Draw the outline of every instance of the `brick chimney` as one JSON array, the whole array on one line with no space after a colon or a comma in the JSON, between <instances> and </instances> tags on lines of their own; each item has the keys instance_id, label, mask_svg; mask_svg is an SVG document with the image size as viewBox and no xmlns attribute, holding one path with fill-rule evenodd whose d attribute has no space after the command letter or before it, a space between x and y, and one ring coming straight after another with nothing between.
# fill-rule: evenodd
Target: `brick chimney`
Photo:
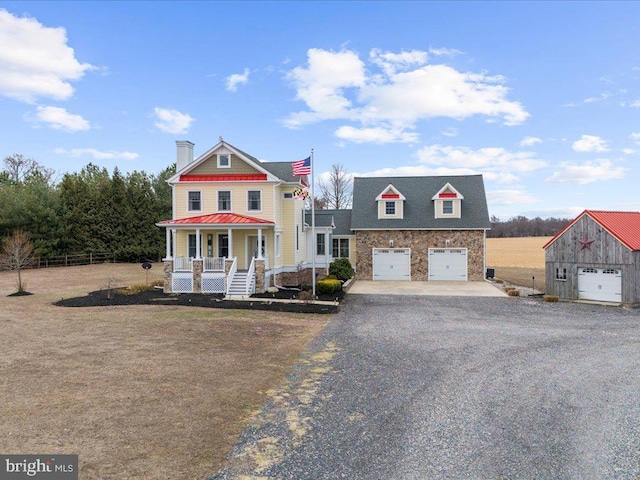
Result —
<instances>
[{"instance_id":1,"label":"brick chimney","mask_svg":"<svg viewBox=\"0 0 640 480\"><path fill-rule=\"evenodd\" d=\"M177 164L177 171L181 171L185 167L193 161L193 150L194 144L189 141L176 141L177 153L177 158L176 156Z\"/></svg>"}]
</instances>

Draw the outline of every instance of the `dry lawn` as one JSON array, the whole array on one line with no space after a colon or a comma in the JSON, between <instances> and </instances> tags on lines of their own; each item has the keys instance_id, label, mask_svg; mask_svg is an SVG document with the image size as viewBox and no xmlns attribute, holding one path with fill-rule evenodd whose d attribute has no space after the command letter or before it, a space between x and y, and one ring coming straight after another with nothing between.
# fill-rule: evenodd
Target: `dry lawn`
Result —
<instances>
[{"instance_id":1,"label":"dry lawn","mask_svg":"<svg viewBox=\"0 0 640 480\"><path fill-rule=\"evenodd\" d=\"M15 272L0 272L0 401L2 416L0 427L0 451L4 453L79 453L81 479L125 478L202 479L219 469L249 418L266 399L266 391L278 385L311 339L322 329L328 317L169 306L67 308L52 306L52 302L64 297L78 296L105 286L109 277L121 286L145 282L145 273L140 265L108 264L26 271L27 290L36 295L21 297L6 297L15 290ZM150 273L150 281L162 277L162 267L155 264Z\"/></svg>"},{"instance_id":2,"label":"dry lawn","mask_svg":"<svg viewBox=\"0 0 640 480\"><path fill-rule=\"evenodd\" d=\"M520 238L490 238L486 240L487 260L487 267L495 269L495 276L513 284L532 288L534 281L532 277L535 277L535 290L545 292L545 255L542 247L553 237L522 237Z\"/></svg>"}]
</instances>

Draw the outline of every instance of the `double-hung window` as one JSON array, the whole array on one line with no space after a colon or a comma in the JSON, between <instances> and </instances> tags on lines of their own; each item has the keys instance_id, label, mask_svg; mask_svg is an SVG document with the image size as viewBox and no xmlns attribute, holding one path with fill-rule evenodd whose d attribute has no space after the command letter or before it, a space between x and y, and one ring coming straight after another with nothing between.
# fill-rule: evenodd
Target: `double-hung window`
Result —
<instances>
[{"instance_id":1,"label":"double-hung window","mask_svg":"<svg viewBox=\"0 0 640 480\"><path fill-rule=\"evenodd\" d=\"M388 215L395 215L396 213L396 202L394 201L386 201L385 204L385 214Z\"/></svg>"},{"instance_id":2,"label":"double-hung window","mask_svg":"<svg viewBox=\"0 0 640 480\"><path fill-rule=\"evenodd\" d=\"M317 234L317 238L316 245L317 255L325 255L325 250L326 252L325 245L325 234L323 233L319 233Z\"/></svg>"},{"instance_id":3,"label":"double-hung window","mask_svg":"<svg viewBox=\"0 0 640 480\"><path fill-rule=\"evenodd\" d=\"M339 238L334 238L332 247L333 251L333 258L349 258L349 239Z\"/></svg>"},{"instance_id":4,"label":"double-hung window","mask_svg":"<svg viewBox=\"0 0 640 480\"><path fill-rule=\"evenodd\" d=\"M247 194L247 211L261 211L261 191L257 190L249 190Z\"/></svg>"},{"instance_id":5,"label":"double-hung window","mask_svg":"<svg viewBox=\"0 0 640 480\"><path fill-rule=\"evenodd\" d=\"M444 200L442 204L443 214L444 215L453 215L453 201L451 200Z\"/></svg>"},{"instance_id":6,"label":"double-hung window","mask_svg":"<svg viewBox=\"0 0 640 480\"><path fill-rule=\"evenodd\" d=\"M200 191L188 191L188 211L202 211L201 193Z\"/></svg>"},{"instance_id":7,"label":"double-hung window","mask_svg":"<svg viewBox=\"0 0 640 480\"><path fill-rule=\"evenodd\" d=\"M218 191L218 211L231 211L231 191Z\"/></svg>"}]
</instances>

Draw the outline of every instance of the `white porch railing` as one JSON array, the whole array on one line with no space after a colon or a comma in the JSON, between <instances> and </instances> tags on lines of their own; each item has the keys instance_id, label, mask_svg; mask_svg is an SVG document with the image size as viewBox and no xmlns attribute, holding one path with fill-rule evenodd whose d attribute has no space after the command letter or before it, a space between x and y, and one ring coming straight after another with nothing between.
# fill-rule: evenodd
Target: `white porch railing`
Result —
<instances>
[{"instance_id":1,"label":"white porch railing","mask_svg":"<svg viewBox=\"0 0 640 480\"><path fill-rule=\"evenodd\" d=\"M228 297L230 294L231 285L231 281L234 277L236 273L237 269L237 257L234 257L233 260L232 264L227 275L227 279L226 294Z\"/></svg>"},{"instance_id":2,"label":"white porch railing","mask_svg":"<svg viewBox=\"0 0 640 480\"><path fill-rule=\"evenodd\" d=\"M225 268L225 263L226 257L205 257L203 264L203 271L207 272L212 271L220 271L224 272Z\"/></svg>"},{"instance_id":3,"label":"white porch railing","mask_svg":"<svg viewBox=\"0 0 640 480\"><path fill-rule=\"evenodd\" d=\"M255 258L252 258L250 266L247 273L246 284L246 295L250 295L255 293Z\"/></svg>"},{"instance_id":4,"label":"white porch railing","mask_svg":"<svg viewBox=\"0 0 640 480\"><path fill-rule=\"evenodd\" d=\"M192 258L179 257L173 257L173 272L179 272L181 271L192 272L193 270Z\"/></svg>"}]
</instances>

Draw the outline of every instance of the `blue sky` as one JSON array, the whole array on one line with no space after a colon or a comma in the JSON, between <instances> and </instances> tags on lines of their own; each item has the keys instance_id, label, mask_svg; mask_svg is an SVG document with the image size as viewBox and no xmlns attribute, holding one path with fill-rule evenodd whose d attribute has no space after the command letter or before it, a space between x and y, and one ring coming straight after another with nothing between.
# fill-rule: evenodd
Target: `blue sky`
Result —
<instances>
[{"instance_id":1,"label":"blue sky","mask_svg":"<svg viewBox=\"0 0 640 480\"><path fill-rule=\"evenodd\" d=\"M291 161L303 158L314 148L316 178L322 178L333 164L342 164L349 173L361 176L379 175L484 174L490 213L505 219L513 215L572 217L584 209L640 210L640 48L640 2L128 2L0 2L0 156L23 153L61 174L79 170L89 162L111 169L157 173L175 160L175 140L192 140L197 156L216 144L219 137L264 161Z\"/></svg>"}]
</instances>

